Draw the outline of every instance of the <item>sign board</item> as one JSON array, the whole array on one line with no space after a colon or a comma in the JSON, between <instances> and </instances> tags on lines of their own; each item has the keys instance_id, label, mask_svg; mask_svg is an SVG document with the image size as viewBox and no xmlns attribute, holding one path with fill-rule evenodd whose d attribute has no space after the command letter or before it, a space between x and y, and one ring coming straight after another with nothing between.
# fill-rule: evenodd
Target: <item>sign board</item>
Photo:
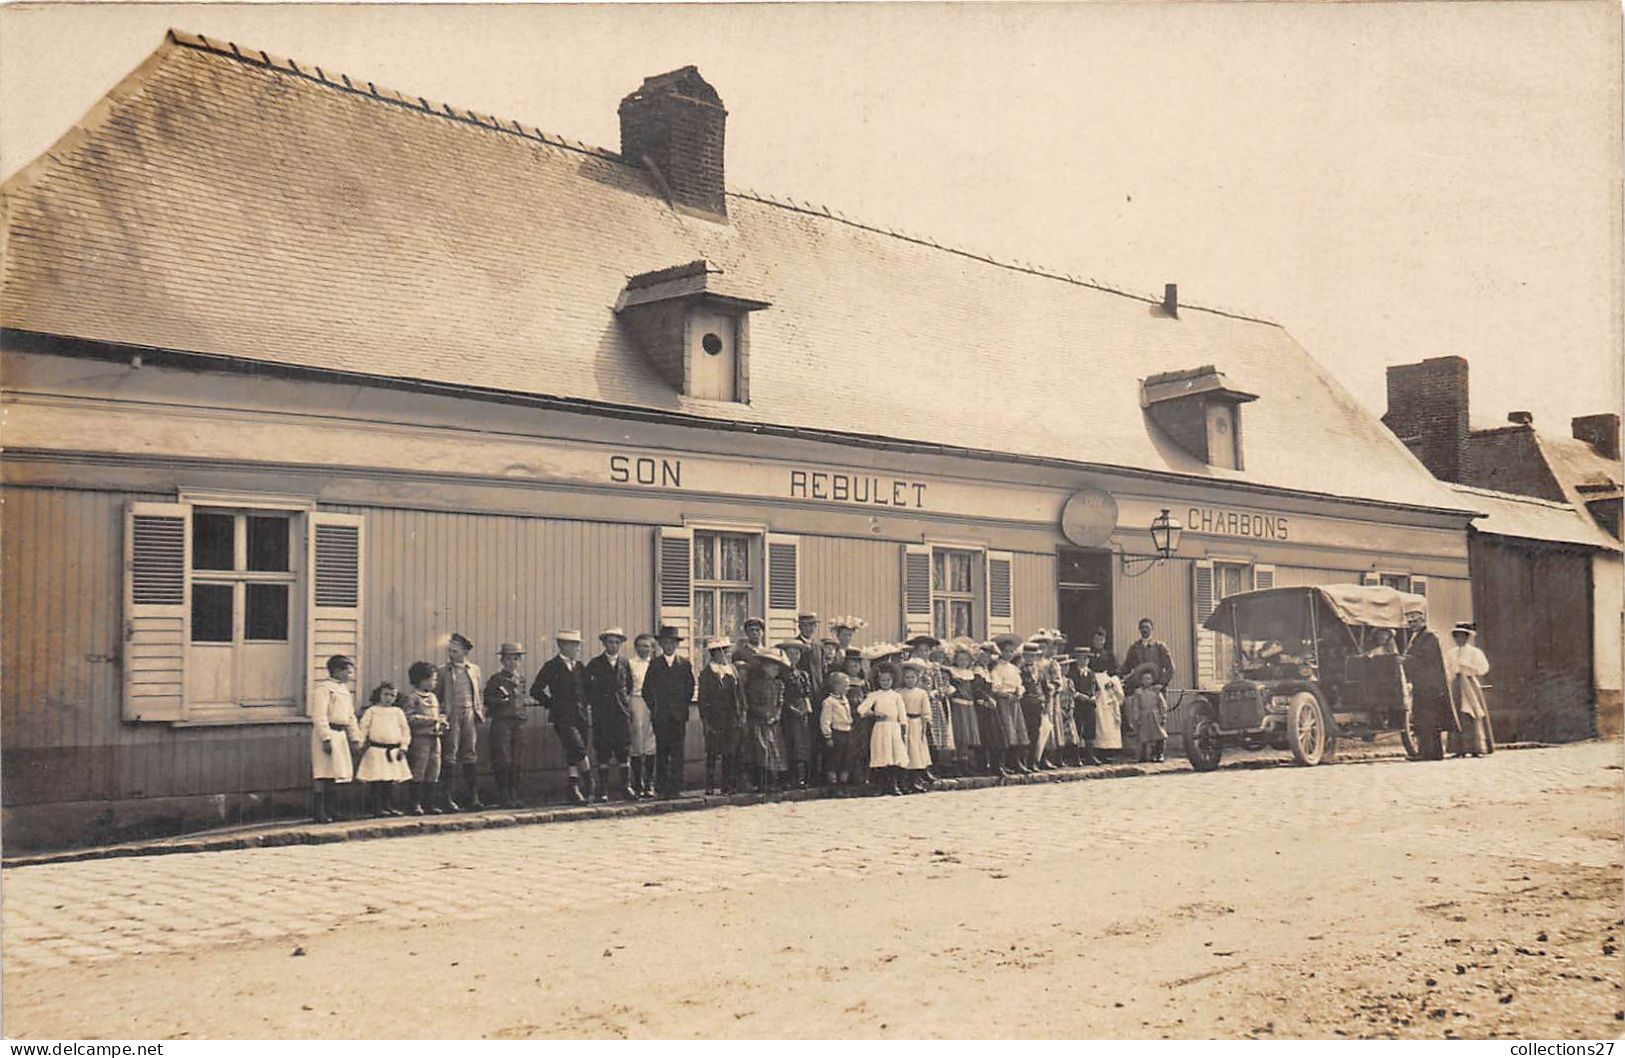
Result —
<instances>
[{"instance_id":1,"label":"sign board","mask_svg":"<svg viewBox=\"0 0 1625 1058\"><path fill-rule=\"evenodd\" d=\"M1067 501L1062 510L1061 526L1063 534L1071 543L1084 548L1098 548L1106 545L1118 523L1118 505L1110 493L1097 488L1085 488L1073 494Z\"/></svg>"}]
</instances>

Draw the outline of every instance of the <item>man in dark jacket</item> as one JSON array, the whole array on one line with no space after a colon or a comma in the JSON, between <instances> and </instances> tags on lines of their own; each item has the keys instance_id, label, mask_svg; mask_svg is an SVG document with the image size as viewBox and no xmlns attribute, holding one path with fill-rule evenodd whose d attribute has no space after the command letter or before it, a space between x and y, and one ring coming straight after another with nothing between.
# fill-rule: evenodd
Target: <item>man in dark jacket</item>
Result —
<instances>
[{"instance_id":1,"label":"man in dark jacket","mask_svg":"<svg viewBox=\"0 0 1625 1058\"><path fill-rule=\"evenodd\" d=\"M624 793L627 800L636 800L636 794L631 785L629 754L633 679L629 662L619 653L626 638L624 631L617 627L604 630L599 637L604 650L585 665L582 678L585 695L591 717L594 753L597 767L597 802L607 802L609 769L612 762L619 765Z\"/></svg>"},{"instance_id":2,"label":"man in dark jacket","mask_svg":"<svg viewBox=\"0 0 1625 1058\"><path fill-rule=\"evenodd\" d=\"M798 633L795 640L803 646L795 668L807 675L807 682L812 690L812 707L815 715L810 723L814 730L817 726L816 710L825 692L826 673L822 648L817 637L819 618L815 612L805 611L798 614ZM809 773L815 779L825 773L822 764L823 743L821 738L813 737L810 741Z\"/></svg>"},{"instance_id":3,"label":"man in dark jacket","mask_svg":"<svg viewBox=\"0 0 1625 1058\"><path fill-rule=\"evenodd\" d=\"M1418 745L1420 760L1442 760L1444 755L1442 742L1445 732L1460 732L1462 726L1453 697L1440 643L1436 635L1423 624L1412 623L1416 629L1403 660L1404 673L1412 688L1411 723Z\"/></svg>"},{"instance_id":4,"label":"man in dark jacket","mask_svg":"<svg viewBox=\"0 0 1625 1058\"><path fill-rule=\"evenodd\" d=\"M526 691L525 679L519 667L525 655L523 644L505 641L499 649L500 670L491 677L484 688L483 699L489 718L490 759L497 788L497 801L503 807L513 808L524 807L518 792L518 775L523 749L523 732L527 717L527 707L534 703Z\"/></svg>"},{"instance_id":5,"label":"man in dark jacket","mask_svg":"<svg viewBox=\"0 0 1625 1058\"><path fill-rule=\"evenodd\" d=\"M558 653L540 669L530 689L530 696L547 711L549 719L560 739L568 770L569 800L576 804L585 804L592 794L591 770L587 750L592 740L591 716L586 702L583 684L583 666L579 659L582 637L579 631L567 630L556 633ZM580 777L586 775L586 794L582 789Z\"/></svg>"},{"instance_id":6,"label":"man in dark jacket","mask_svg":"<svg viewBox=\"0 0 1625 1058\"><path fill-rule=\"evenodd\" d=\"M1164 690L1171 684L1175 674L1175 670L1170 651L1166 644L1153 637L1154 625L1150 618L1142 618L1138 625L1140 638L1129 647L1119 674L1126 679L1142 664L1152 665L1154 669L1154 684L1158 690Z\"/></svg>"},{"instance_id":7,"label":"man in dark jacket","mask_svg":"<svg viewBox=\"0 0 1625 1058\"><path fill-rule=\"evenodd\" d=\"M650 661L643 685L643 696L650 710L656 741L656 787L659 798L670 799L679 796L683 780L685 735L691 704L695 695L695 678L690 660L678 652L683 638L676 627L662 626L657 636L661 652Z\"/></svg>"}]
</instances>

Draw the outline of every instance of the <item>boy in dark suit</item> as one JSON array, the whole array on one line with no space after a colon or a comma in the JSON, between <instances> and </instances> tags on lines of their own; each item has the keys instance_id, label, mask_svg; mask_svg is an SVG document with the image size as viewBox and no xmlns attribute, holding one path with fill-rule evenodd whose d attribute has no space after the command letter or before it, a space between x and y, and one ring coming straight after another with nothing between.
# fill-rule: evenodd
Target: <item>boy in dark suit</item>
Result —
<instances>
[{"instance_id":1,"label":"boy in dark suit","mask_svg":"<svg viewBox=\"0 0 1625 1058\"><path fill-rule=\"evenodd\" d=\"M676 627L662 626L657 636L660 652L650 661L643 685L644 697L649 706L656 739L656 791L661 800L678 797L682 787L684 763L684 744L691 703L695 695L695 676L689 659L678 651L683 638Z\"/></svg>"},{"instance_id":2,"label":"boy in dark suit","mask_svg":"<svg viewBox=\"0 0 1625 1058\"><path fill-rule=\"evenodd\" d=\"M575 804L586 804L592 793L591 772L587 748L592 741L591 716L586 702L583 684L583 666L579 659L582 636L578 630L564 630L556 633L558 653L541 668L531 686L530 696L546 709L551 723L560 739L568 772L568 800ZM582 789L582 773L586 774L586 793Z\"/></svg>"},{"instance_id":3,"label":"boy in dark suit","mask_svg":"<svg viewBox=\"0 0 1625 1058\"><path fill-rule=\"evenodd\" d=\"M597 802L607 802L609 769L611 762L619 765L625 798L630 801L637 798L631 784L629 755L633 681L630 665L620 651L626 640L625 632L617 627L604 630L599 637L604 650L585 665L581 676L591 720L594 753L597 770Z\"/></svg>"}]
</instances>

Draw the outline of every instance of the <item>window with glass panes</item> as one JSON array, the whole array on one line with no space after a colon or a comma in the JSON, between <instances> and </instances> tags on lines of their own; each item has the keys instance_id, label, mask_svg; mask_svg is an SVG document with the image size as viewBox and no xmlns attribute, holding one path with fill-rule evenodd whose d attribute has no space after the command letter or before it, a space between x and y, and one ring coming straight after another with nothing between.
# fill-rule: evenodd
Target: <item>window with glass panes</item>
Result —
<instances>
[{"instance_id":1,"label":"window with glass panes","mask_svg":"<svg viewBox=\"0 0 1625 1058\"><path fill-rule=\"evenodd\" d=\"M1231 595L1252 590L1254 586L1253 569L1249 563L1214 562L1214 604ZM1217 655L1218 678L1221 683L1227 682L1235 676L1235 659L1231 650L1221 649Z\"/></svg>"},{"instance_id":2,"label":"window with glass panes","mask_svg":"<svg viewBox=\"0 0 1625 1058\"><path fill-rule=\"evenodd\" d=\"M302 671L293 645L298 636L293 518L289 513L259 510L243 511L198 507L191 512L192 564L190 611L190 641L187 662L188 702L200 707L293 705Z\"/></svg>"},{"instance_id":3,"label":"window with glass panes","mask_svg":"<svg viewBox=\"0 0 1625 1058\"><path fill-rule=\"evenodd\" d=\"M933 634L940 639L976 635L975 616L977 609L975 602L975 565L982 553L969 550L935 548L932 552L932 610Z\"/></svg>"},{"instance_id":4,"label":"window with glass panes","mask_svg":"<svg viewBox=\"0 0 1625 1058\"><path fill-rule=\"evenodd\" d=\"M754 560L754 551L759 546L757 534L724 531L696 530L693 535L693 617L695 637L724 636L734 639L744 638L744 622L749 616L756 589L752 574L758 565Z\"/></svg>"},{"instance_id":5,"label":"window with glass panes","mask_svg":"<svg viewBox=\"0 0 1625 1058\"><path fill-rule=\"evenodd\" d=\"M1397 573L1379 573L1381 584L1395 589L1402 592L1411 592L1412 581L1410 575Z\"/></svg>"}]
</instances>

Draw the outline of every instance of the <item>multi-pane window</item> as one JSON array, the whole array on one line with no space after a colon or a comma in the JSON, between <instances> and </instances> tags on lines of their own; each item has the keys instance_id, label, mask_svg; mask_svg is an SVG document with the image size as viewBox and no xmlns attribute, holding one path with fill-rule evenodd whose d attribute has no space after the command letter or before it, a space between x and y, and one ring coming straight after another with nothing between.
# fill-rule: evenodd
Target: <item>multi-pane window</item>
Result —
<instances>
[{"instance_id":1,"label":"multi-pane window","mask_svg":"<svg viewBox=\"0 0 1625 1058\"><path fill-rule=\"evenodd\" d=\"M736 639L744 637L744 622L749 617L756 588L752 572L758 565L753 559L753 551L760 545L757 534L706 530L696 530L693 537L693 608L694 636L698 639L718 635Z\"/></svg>"},{"instance_id":2,"label":"multi-pane window","mask_svg":"<svg viewBox=\"0 0 1625 1058\"><path fill-rule=\"evenodd\" d=\"M933 634L940 639L975 635L975 592L974 569L981 552L966 550L935 548L932 552L932 612Z\"/></svg>"},{"instance_id":3,"label":"multi-pane window","mask_svg":"<svg viewBox=\"0 0 1625 1058\"><path fill-rule=\"evenodd\" d=\"M293 518L285 512L245 511L198 507L191 512L192 558L190 609L190 650L187 667L188 701L200 707L283 705L295 701L296 658L290 648L295 636Z\"/></svg>"},{"instance_id":4,"label":"multi-pane window","mask_svg":"<svg viewBox=\"0 0 1625 1058\"><path fill-rule=\"evenodd\" d=\"M1244 591L1254 590L1253 567L1249 564L1242 563L1214 562L1214 602ZM1218 670L1217 676L1221 684L1235 677L1235 659L1230 651L1220 650L1216 659Z\"/></svg>"},{"instance_id":5,"label":"multi-pane window","mask_svg":"<svg viewBox=\"0 0 1625 1058\"><path fill-rule=\"evenodd\" d=\"M1409 574L1391 573L1379 573L1380 585L1393 588L1402 592L1410 592L1412 588L1412 580Z\"/></svg>"}]
</instances>

